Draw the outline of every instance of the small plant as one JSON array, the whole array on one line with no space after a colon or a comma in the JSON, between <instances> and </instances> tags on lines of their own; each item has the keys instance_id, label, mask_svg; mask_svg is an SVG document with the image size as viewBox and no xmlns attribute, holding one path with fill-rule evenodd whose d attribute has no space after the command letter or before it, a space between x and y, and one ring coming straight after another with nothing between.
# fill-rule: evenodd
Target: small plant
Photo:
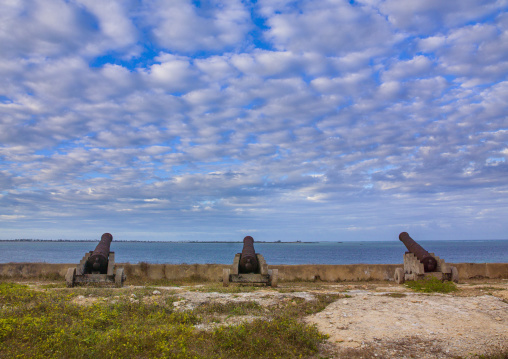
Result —
<instances>
[{"instance_id":1,"label":"small plant","mask_svg":"<svg viewBox=\"0 0 508 359\"><path fill-rule=\"evenodd\" d=\"M504 351L498 353L479 355L475 356L475 358L482 359L504 359L508 358L508 350L504 350Z\"/></svg>"},{"instance_id":2,"label":"small plant","mask_svg":"<svg viewBox=\"0 0 508 359\"><path fill-rule=\"evenodd\" d=\"M44 284L40 285L40 288L45 289L63 288L67 288L66 283L62 282L58 282L60 283L54 283Z\"/></svg>"},{"instance_id":3,"label":"small plant","mask_svg":"<svg viewBox=\"0 0 508 359\"><path fill-rule=\"evenodd\" d=\"M287 316L293 318L301 318L305 316L314 314L319 312L325 309L328 305L337 300L341 298L346 298L345 296L337 294L318 294L314 300L305 300L301 298L296 298L283 304L279 304L279 312L281 316Z\"/></svg>"},{"instance_id":4,"label":"small plant","mask_svg":"<svg viewBox=\"0 0 508 359\"><path fill-rule=\"evenodd\" d=\"M236 326L220 327L210 334L206 334L207 339L213 342L215 347L214 351L219 357L236 358L252 357L261 358L295 358L308 357L314 354L318 351L318 345L324 341L328 336L320 334L315 326L308 326L300 322L295 319L285 316L276 318L271 321L256 320L251 323L247 323Z\"/></svg>"},{"instance_id":5,"label":"small plant","mask_svg":"<svg viewBox=\"0 0 508 359\"><path fill-rule=\"evenodd\" d=\"M386 296L394 298L401 298L406 297L406 294L402 293L394 292L389 292L391 293L386 293L382 295L385 296Z\"/></svg>"},{"instance_id":6,"label":"small plant","mask_svg":"<svg viewBox=\"0 0 508 359\"><path fill-rule=\"evenodd\" d=\"M254 315L258 315L263 312L263 307L254 301L246 301L242 302L234 302L222 303L212 302L203 304L197 308L196 307L196 312L200 314L223 314L231 316Z\"/></svg>"},{"instance_id":7,"label":"small plant","mask_svg":"<svg viewBox=\"0 0 508 359\"><path fill-rule=\"evenodd\" d=\"M437 292L440 293L448 293L453 292L458 290L454 282L448 281L442 281L434 277L430 277L421 280L413 281L408 281L405 283L406 287L418 292L431 293Z\"/></svg>"},{"instance_id":8,"label":"small plant","mask_svg":"<svg viewBox=\"0 0 508 359\"><path fill-rule=\"evenodd\" d=\"M225 287L220 283L212 283L188 289L192 291L202 292L206 292L229 293L247 293L256 291L266 289L266 287L256 286L236 285L232 285Z\"/></svg>"},{"instance_id":9,"label":"small plant","mask_svg":"<svg viewBox=\"0 0 508 359\"><path fill-rule=\"evenodd\" d=\"M479 290L484 291L490 291L488 292L495 291L502 291L505 289L503 288L488 286L484 286L486 287L478 287Z\"/></svg>"},{"instance_id":10,"label":"small plant","mask_svg":"<svg viewBox=\"0 0 508 359\"><path fill-rule=\"evenodd\" d=\"M60 281L65 278L58 273L46 273L44 274L40 274L38 277L38 279L42 280L59 281Z\"/></svg>"}]
</instances>

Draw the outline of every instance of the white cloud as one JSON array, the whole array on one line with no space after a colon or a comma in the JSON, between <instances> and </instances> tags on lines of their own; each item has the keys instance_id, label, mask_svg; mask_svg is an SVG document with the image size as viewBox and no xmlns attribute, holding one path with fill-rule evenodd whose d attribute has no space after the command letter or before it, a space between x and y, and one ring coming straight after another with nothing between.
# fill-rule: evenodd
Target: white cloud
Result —
<instances>
[{"instance_id":1,"label":"white cloud","mask_svg":"<svg viewBox=\"0 0 508 359\"><path fill-rule=\"evenodd\" d=\"M78 3L84 6L97 19L99 31L101 32L101 40L89 46L92 53L99 53L104 51L119 50L127 49L128 46L135 45L137 40L139 36L137 30L128 14L128 8L124 8L125 2L116 1L100 2L92 0L78 0ZM136 46L134 48L127 52L138 52Z\"/></svg>"},{"instance_id":2,"label":"white cloud","mask_svg":"<svg viewBox=\"0 0 508 359\"><path fill-rule=\"evenodd\" d=\"M420 55L413 58L407 61L400 61L392 65L388 70L383 73L383 79L389 81L393 81L405 79L410 79L416 77L429 77L431 74L433 64L429 58Z\"/></svg>"},{"instance_id":3,"label":"white cloud","mask_svg":"<svg viewBox=\"0 0 508 359\"><path fill-rule=\"evenodd\" d=\"M438 31L443 28L447 28L459 26L481 19L485 16L496 12L508 5L497 1L467 0L456 2L433 0L414 0L401 3L395 0L387 0L379 4L380 11L388 17L389 21L402 30L423 34L431 32Z\"/></svg>"},{"instance_id":4,"label":"white cloud","mask_svg":"<svg viewBox=\"0 0 508 359\"><path fill-rule=\"evenodd\" d=\"M150 16L146 21L150 23L155 17L158 21L154 24L153 33L158 43L167 50L185 53L192 53L202 51L220 51L224 49L241 46L245 35L251 29L250 15L248 9L239 1L213 1L209 3L203 3L198 7L188 0L170 1L159 0L150 4Z\"/></svg>"},{"instance_id":5,"label":"white cloud","mask_svg":"<svg viewBox=\"0 0 508 359\"><path fill-rule=\"evenodd\" d=\"M507 126L507 18L504 3L464 1L453 12L450 4L414 1L397 6L391 1L328 1L313 3L263 0L251 5L239 2L210 3L172 2L67 2L52 0L48 2L11 2L0 5L0 77L0 221L10 234L21 228L37 228L49 234L48 223L67 231L93 223L121 230L188 233L189 226L201 232L220 227L233 232L256 226L266 236L313 236L317 230L328 240L355 230L355 240L372 234L375 227L384 237L407 223L433 232L448 226L469 237L481 227L490 228L493 238L503 229L496 223L506 216ZM464 231L461 223L472 218L473 224ZM55 21L55 9L61 9L61 22ZM467 213L456 208L471 206ZM436 219L436 205L442 211Z\"/></svg>"},{"instance_id":6,"label":"white cloud","mask_svg":"<svg viewBox=\"0 0 508 359\"><path fill-rule=\"evenodd\" d=\"M62 56L70 51L79 52L89 44L91 40L97 35L97 31L94 27L94 20L89 14L74 3L57 0L29 0L27 1L12 1L2 3L0 35L0 46L2 50L2 57L27 58L25 57L44 58L50 56Z\"/></svg>"},{"instance_id":7,"label":"white cloud","mask_svg":"<svg viewBox=\"0 0 508 359\"><path fill-rule=\"evenodd\" d=\"M277 49L284 50L289 50L297 53L302 52L313 51L332 56L344 55L350 52L355 52L366 48L389 47L398 40L382 17L375 10L365 6L354 7L345 1L329 1L310 3L302 2L293 7L290 2L284 2L284 5L275 5L271 2L260 2L260 11L268 17L267 23L270 27L266 35L267 39L272 42Z\"/></svg>"},{"instance_id":8,"label":"white cloud","mask_svg":"<svg viewBox=\"0 0 508 359\"><path fill-rule=\"evenodd\" d=\"M150 84L169 92L186 92L196 87L197 79L197 74L195 70L188 59L166 54L158 58L161 63L152 65L149 70L148 80Z\"/></svg>"},{"instance_id":9,"label":"white cloud","mask_svg":"<svg viewBox=\"0 0 508 359\"><path fill-rule=\"evenodd\" d=\"M508 70L508 28L503 21L499 21L497 25L485 24L470 25L451 30L444 35L421 40L418 44L422 50L431 52L436 55L441 72L458 77L458 81L465 87L475 87L486 83L495 82L507 76Z\"/></svg>"},{"instance_id":10,"label":"white cloud","mask_svg":"<svg viewBox=\"0 0 508 359\"><path fill-rule=\"evenodd\" d=\"M194 62L197 68L202 72L204 76L206 81L216 82L221 84L226 82L229 78L238 75L235 69L230 62L229 58L225 56L213 56L208 58L195 60Z\"/></svg>"}]
</instances>

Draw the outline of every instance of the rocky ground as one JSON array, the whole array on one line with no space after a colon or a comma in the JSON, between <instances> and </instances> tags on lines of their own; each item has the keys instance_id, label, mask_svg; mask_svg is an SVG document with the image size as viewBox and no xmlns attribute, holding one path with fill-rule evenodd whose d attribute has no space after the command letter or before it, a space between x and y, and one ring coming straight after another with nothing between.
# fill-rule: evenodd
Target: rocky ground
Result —
<instances>
[{"instance_id":1,"label":"rocky ground","mask_svg":"<svg viewBox=\"0 0 508 359\"><path fill-rule=\"evenodd\" d=\"M325 310L307 318L308 322L317 325L320 331L329 334L331 342L341 349L354 348L369 348L380 357L402 357L433 358L465 357L492 352L498 352L508 347L508 282L493 285L459 285L468 296L437 294L423 294L411 292L402 286L381 286L366 290L353 289L348 292L351 298L341 299L329 305Z\"/></svg>"}]
</instances>

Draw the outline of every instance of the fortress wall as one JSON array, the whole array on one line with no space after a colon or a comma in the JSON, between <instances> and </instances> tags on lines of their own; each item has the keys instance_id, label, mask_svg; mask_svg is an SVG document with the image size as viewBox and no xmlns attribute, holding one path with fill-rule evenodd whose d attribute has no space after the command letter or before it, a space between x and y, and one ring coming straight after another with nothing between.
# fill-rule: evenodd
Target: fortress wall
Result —
<instances>
[{"instance_id":1,"label":"fortress wall","mask_svg":"<svg viewBox=\"0 0 508 359\"><path fill-rule=\"evenodd\" d=\"M319 280L328 282L345 281L388 280L393 280L395 268L402 267L402 264L355 264L351 265L269 265L269 269L279 269L279 281L312 281ZM136 264L124 263L116 266L123 267L127 276L127 285L129 278L135 278L151 280L190 280L217 281L221 280L223 268L229 268L229 265L217 264L156 264L140 263ZM7 278L34 278L41 277L63 279L68 268L77 266L74 264L22 263L0 263L0 277ZM457 267L460 279L485 278L501 278L508 279L508 263L458 263L452 265Z\"/></svg>"}]
</instances>

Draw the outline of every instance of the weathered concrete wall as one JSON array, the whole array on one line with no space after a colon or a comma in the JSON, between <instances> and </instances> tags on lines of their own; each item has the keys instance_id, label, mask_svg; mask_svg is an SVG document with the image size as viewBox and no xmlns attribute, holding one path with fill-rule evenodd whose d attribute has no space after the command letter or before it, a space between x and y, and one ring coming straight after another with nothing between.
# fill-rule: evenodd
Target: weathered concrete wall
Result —
<instances>
[{"instance_id":1,"label":"weathered concrete wall","mask_svg":"<svg viewBox=\"0 0 508 359\"><path fill-rule=\"evenodd\" d=\"M8 263L4 264L0 264L0 276L5 277L22 277L26 278L35 277L57 277L59 276L64 277L66 272L69 267L76 267L76 264L58 264L36 263Z\"/></svg>"},{"instance_id":2,"label":"weathered concrete wall","mask_svg":"<svg viewBox=\"0 0 508 359\"><path fill-rule=\"evenodd\" d=\"M227 268L230 266L217 264L181 264L177 265L167 264L150 264L143 263L139 264L128 264L118 265L123 266L128 279L129 278L134 277L146 278L154 280L164 279L173 280L195 279L209 281L218 281L222 276L223 268Z\"/></svg>"},{"instance_id":3,"label":"weathered concrete wall","mask_svg":"<svg viewBox=\"0 0 508 359\"><path fill-rule=\"evenodd\" d=\"M508 278L508 263L458 263L453 265L458 269L460 279L461 278L467 279L476 278Z\"/></svg>"},{"instance_id":4,"label":"weathered concrete wall","mask_svg":"<svg viewBox=\"0 0 508 359\"><path fill-rule=\"evenodd\" d=\"M399 267L402 265L382 264L373 265L365 264L355 264L353 265L282 265L268 266L271 268L275 268L279 269L279 274L280 280L293 281L303 280L308 281L319 280L328 282L345 281L380 280L388 280L393 279L395 268Z\"/></svg>"},{"instance_id":5,"label":"weathered concrete wall","mask_svg":"<svg viewBox=\"0 0 508 359\"><path fill-rule=\"evenodd\" d=\"M311 281L318 280L330 282L341 281L386 280L393 280L395 268L402 267L402 264L356 264L348 265L269 265L269 269L279 269L279 281ZM192 279L208 281L221 281L223 268L229 268L229 265L215 264L182 264L178 265L164 264L149 264L145 263L135 264L116 264L124 268L127 278L136 278L154 280L164 279L173 280L187 280ZM68 268L77 266L74 264L21 263L20 263L0 264L0 277L22 277L26 278L35 277L63 278ZM508 279L508 263L458 263L453 265L457 267L460 279L483 278L503 278Z\"/></svg>"}]
</instances>

